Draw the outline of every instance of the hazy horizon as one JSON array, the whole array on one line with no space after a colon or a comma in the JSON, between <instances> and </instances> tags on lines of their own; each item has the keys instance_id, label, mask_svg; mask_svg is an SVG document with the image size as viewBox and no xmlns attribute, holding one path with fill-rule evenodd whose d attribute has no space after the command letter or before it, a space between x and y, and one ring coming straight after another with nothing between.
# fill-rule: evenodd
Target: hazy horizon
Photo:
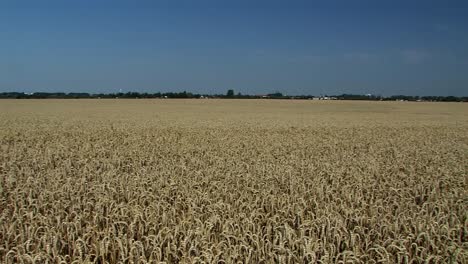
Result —
<instances>
[{"instance_id":1,"label":"hazy horizon","mask_svg":"<svg viewBox=\"0 0 468 264\"><path fill-rule=\"evenodd\" d=\"M56 1L17 1L7 0L0 2L0 92L85 92L89 93L146 92L188 92L204 94L224 94L229 89L246 94L261 94L279 92L290 95L324 95L351 94L468 96L468 15L468 3L464 1L352 1L325 1L312 3L308 1L160 1L92 1L88 0L72 2Z\"/></svg>"}]
</instances>

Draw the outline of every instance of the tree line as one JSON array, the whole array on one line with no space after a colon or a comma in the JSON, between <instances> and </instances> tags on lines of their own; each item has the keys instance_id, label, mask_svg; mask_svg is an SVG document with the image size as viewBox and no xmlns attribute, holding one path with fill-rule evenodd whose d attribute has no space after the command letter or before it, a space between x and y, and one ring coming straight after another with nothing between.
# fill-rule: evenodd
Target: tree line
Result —
<instances>
[{"instance_id":1,"label":"tree line","mask_svg":"<svg viewBox=\"0 0 468 264\"><path fill-rule=\"evenodd\" d=\"M20 92L4 92L0 93L0 99L89 99L132 98L201 98L215 98L238 99L301 99L336 100L350 100L385 101L429 101L452 102L468 102L468 97L444 96L417 96L397 95L387 96L371 95L349 94L316 96L312 95L298 95L294 96L284 95L279 92L271 93L263 95L252 95L236 93L231 89L225 94L200 94L183 91L184 92L148 93L131 92L123 93L95 93L97 94L83 93L43 92L28 93Z\"/></svg>"}]
</instances>

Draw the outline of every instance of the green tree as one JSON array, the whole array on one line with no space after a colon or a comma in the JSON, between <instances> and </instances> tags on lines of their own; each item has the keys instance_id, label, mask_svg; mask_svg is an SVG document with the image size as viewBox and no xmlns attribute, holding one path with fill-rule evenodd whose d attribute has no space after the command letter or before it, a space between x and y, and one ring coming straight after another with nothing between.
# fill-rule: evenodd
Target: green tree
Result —
<instances>
[{"instance_id":1,"label":"green tree","mask_svg":"<svg viewBox=\"0 0 468 264\"><path fill-rule=\"evenodd\" d=\"M234 90L233 89L229 89L227 92L226 96L229 97L234 97Z\"/></svg>"}]
</instances>

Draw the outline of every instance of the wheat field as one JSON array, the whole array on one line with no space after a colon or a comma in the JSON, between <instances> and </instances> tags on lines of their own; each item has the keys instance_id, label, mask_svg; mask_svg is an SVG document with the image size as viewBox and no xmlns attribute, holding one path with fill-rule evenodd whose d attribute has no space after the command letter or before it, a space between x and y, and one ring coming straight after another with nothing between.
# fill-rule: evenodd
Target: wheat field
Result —
<instances>
[{"instance_id":1,"label":"wheat field","mask_svg":"<svg viewBox=\"0 0 468 264\"><path fill-rule=\"evenodd\" d=\"M5 263L468 263L468 103L366 102L332 101L250 100L0 100L0 259Z\"/></svg>"}]
</instances>

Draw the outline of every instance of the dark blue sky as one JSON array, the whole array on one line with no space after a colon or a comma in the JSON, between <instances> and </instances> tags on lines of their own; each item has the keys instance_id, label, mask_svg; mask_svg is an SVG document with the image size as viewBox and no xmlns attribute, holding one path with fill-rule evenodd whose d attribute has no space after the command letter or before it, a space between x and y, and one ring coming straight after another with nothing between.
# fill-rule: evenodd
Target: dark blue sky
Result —
<instances>
[{"instance_id":1,"label":"dark blue sky","mask_svg":"<svg viewBox=\"0 0 468 264\"><path fill-rule=\"evenodd\" d=\"M113 0L47 1L0 0L0 91L32 91L97 92L138 91L143 92L189 91L201 93L223 93L228 89L253 94L258 94L278 91L288 94L323 94L356 93L426 95L468 95L468 1L419 1L413 0L397 1L285 1L123 1Z\"/></svg>"}]
</instances>

